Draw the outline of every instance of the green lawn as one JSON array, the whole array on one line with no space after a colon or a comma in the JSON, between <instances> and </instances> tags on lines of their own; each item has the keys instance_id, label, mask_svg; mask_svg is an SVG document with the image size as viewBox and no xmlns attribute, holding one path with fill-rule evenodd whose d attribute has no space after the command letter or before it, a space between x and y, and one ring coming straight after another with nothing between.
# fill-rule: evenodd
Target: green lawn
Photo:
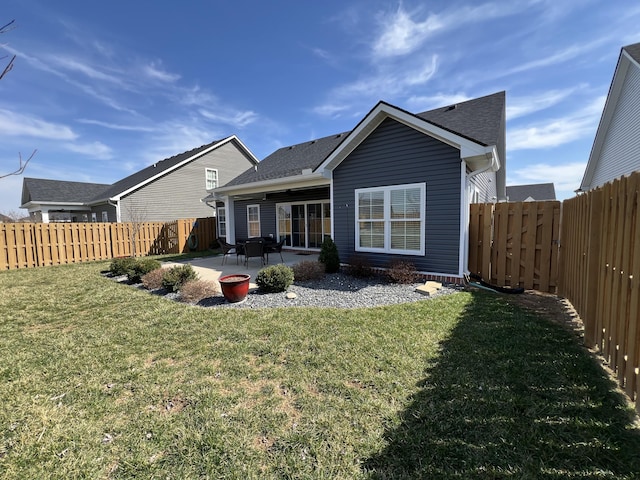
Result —
<instances>
[{"instance_id":1,"label":"green lawn","mask_svg":"<svg viewBox=\"0 0 640 480\"><path fill-rule=\"evenodd\" d=\"M487 292L461 293L419 303L372 309L203 309L175 303L101 277L105 263L0 272L0 478L177 478L245 479L484 478L637 478L640 473L640 434L633 426L633 414L610 380L567 330L508 303L503 296Z\"/></svg>"}]
</instances>

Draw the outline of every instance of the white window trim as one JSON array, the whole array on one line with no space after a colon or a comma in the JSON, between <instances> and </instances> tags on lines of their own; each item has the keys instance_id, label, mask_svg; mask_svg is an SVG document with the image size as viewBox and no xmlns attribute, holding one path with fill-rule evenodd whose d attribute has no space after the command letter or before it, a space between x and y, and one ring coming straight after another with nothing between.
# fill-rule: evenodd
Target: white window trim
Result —
<instances>
[{"instance_id":1,"label":"white window trim","mask_svg":"<svg viewBox=\"0 0 640 480\"><path fill-rule=\"evenodd\" d=\"M261 218L260 205L258 204L253 204L251 205L247 205L247 236L250 237L260 237L261 235ZM251 235L250 231L249 212L250 208L257 208L258 216L258 235Z\"/></svg>"},{"instance_id":2,"label":"white window trim","mask_svg":"<svg viewBox=\"0 0 640 480\"><path fill-rule=\"evenodd\" d=\"M217 219L218 237L227 237L227 224L226 207L217 207L216 214ZM223 235L221 232L221 224L224 224L224 229L225 231ZM221 221L221 217L220 212L224 213L223 214L222 217L224 217L224 221Z\"/></svg>"},{"instance_id":3,"label":"white window trim","mask_svg":"<svg viewBox=\"0 0 640 480\"><path fill-rule=\"evenodd\" d=\"M355 199L354 203L355 207L355 251L359 252L382 253L405 255L421 256L425 256L425 232L426 210L426 183L418 183L388 186L372 187L357 189L355 191ZM420 232L420 250L406 250L392 249L391 246L390 192L394 190L401 190L419 187L421 200L420 205L420 216L419 220L421 225ZM384 248L360 247L360 233L358 213L359 207L358 198L360 193L375 192L383 191L384 197L384 212L382 221L384 222Z\"/></svg>"},{"instance_id":4,"label":"white window trim","mask_svg":"<svg viewBox=\"0 0 640 480\"><path fill-rule=\"evenodd\" d=\"M108 216L108 212L106 211L102 211L101 214L101 221L105 223L108 223L109 219Z\"/></svg>"},{"instance_id":5,"label":"white window trim","mask_svg":"<svg viewBox=\"0 0 640 480\"><path fill-rule=\"evenodd\" d=\"M219 186L219 181L218 170L213 168L205 168L205 188L206 190L210 190ZM209 181L208 174L210 171L215 172L215 181L216 185L214 187L210 187L209 185Z\"/></svg>"}]
</instances>

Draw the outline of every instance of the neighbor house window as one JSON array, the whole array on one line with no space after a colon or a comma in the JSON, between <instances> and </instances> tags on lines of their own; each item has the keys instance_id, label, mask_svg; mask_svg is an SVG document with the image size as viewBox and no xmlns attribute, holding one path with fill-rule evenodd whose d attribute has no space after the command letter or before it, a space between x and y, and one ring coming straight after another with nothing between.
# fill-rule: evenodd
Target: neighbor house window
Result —
<instances>
[{"instance_id":1,"label":"neighbor house window","mask_svg":"<svg viewBox=\"0 0 640 480\"><path fill-rule=\"evenodd\" d=\"M218 237L226 237L227 233L226 232L226 207L217 207L217 215Z\"/></svg>"},{"instance_id":2,"label":"neighbor house window","mask_svg":"<svg viewBox=\"0 0 640 480\"><path fill-rule=\"evenodd\" d=\"M101 218L102 222L108 223L107 222L109 221L108 216L108 212L106 211L102 211L101 214Z\"/></svg>"},{"instance_id":3,"label":"neighbor house window","mask_svg":"<svg viewBox=\"0 0 640 480\"><path fill-rule=\"evenodd\" d=\"M259 205L247 205L247 231L249 237L257 237L261 236L260 223L260 209Z\"/></svg>"},{"instance_id":4,"label":"neighbor house window","mask_svg":"<svg viewBox=\"0 0 640 480\"><path fill-rule=\"evenodd\" d=\"M426 183L359 189L355 190L357 211L356 224L356 251L390 253L413 255L424 255L425 249L425 219Z\"/></svg>"},{"instance_id":5,"label":"neighbor house window","mask_svg":"<svg viewBox=\"0 0 640 480\"><path fill-rule=\"evenodd\" d=\"M97 222L97 214L96 212L92 212L91 214L92 222Z\"/></svg>"},{"instance_id":6,"label":"neighbor house window","mask_svg":"<svg viewBox=\"0 0 640 480\"><path fill-rule=\"evenodd\" d=\"M208 190L213 189L218 187L218 172L216 169L206 168L206 189Z\"/></svg>"}]
</instances>

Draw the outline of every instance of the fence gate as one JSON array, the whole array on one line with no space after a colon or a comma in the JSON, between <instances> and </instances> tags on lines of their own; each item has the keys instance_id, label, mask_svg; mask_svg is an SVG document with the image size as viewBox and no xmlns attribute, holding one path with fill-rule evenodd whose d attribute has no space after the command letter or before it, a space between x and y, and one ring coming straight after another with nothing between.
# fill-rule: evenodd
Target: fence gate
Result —
<instances>
[{"instance_id":1,"label":"fence gate","mask_svg":"<svg viewBox=\"0 0 640 480\"><path fill-rule=\"evenodd\" d=\"M556 201L544 202L510 202L494 204L471 204L470 224L469 271L483 277L485 281L498 286L521 287L555 294L557 285L561 203Z\"/></svg>"}]
</instances>

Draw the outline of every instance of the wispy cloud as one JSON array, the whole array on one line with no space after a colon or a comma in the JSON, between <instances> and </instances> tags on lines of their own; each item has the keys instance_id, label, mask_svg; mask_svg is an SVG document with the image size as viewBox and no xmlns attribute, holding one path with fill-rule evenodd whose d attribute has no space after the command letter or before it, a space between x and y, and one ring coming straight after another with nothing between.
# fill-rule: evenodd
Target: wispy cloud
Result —
<instances>
[{"instance_id":1,"label":"wispy cloud","mask_svg":"<svg viewBox=\"0 0 640 480\"><path fill-rule=\"evenodd\" d=\"M125 131L142 132L152 132L157 130L151 127L135 125L126 125L116 124L89 119L78 119L77 121L80 123L99 126L113 130Z\"/></svg>"},{"instance_id":2,"label":"wispy cloud","mask_svg":"<svg viewBox=\"0 0 640 480\"><path fill-rule=\"evenodd\" d=\"M258 118L258 113L251 111L226 111L223 109L219 112L214 112L200 108L199 113L206 119L225 124L230 125L236 128L243 128L255 122Z\"/></svg>"},{"instance_id":3,"label":"wispy cloud","mask_svg":"<svg viewBox=\"0 0 640 480\"><path fill-rule=\"evenodd\" d=\"M80 60L66 55L47 55L44 61L50 65L55 65L65 70L76 73L80 73L94 81L100 81L112 83L123 87L125 84L122 77L112 75L99 70L86 62Z\"/></svg>"},{"instance_id":4,"label":"wispy cloud","mask_svg":"<svg viewBox=\"0 0 640 480\"><path fill-rule=\"evenodd\" d=\"M407 101L407 106L415 111L424 111L449 105L460 103L468 100L472 98L464 93L456 93L448 94L440 93L432 96L411 96Z\"/></svg>"},{"instance_id":5,"label":"wispy cloud","mask_svg":"<svg viewBox=\"0 0 640 480\"><path fill-rule=\"evenodd\" d=\"M541 52L540 58L523 63L505 71L502 76L517 74L536 69L544 68L563 63L586 54L594 50L608 42L607 38L603 37L591 42L569 46L554 53L546 55L545 54L550 52Z\"/></svg>"},{"instance_id":6,"label":"wispy cloud","mask_svg":"<svg viewBox=\"0 0 640 480\"><path fill-rule=\"evenodd\" d=\"M63 145L69 151L83 155L90 158L102 160L107 160L113 157L111 148L110 148L101 142L96 141L89 143L67 143Z\"/></svg>"},{"instance_id":7,"label":"wispy cloud","mask_svg":"<svg viewBox=\"0 0 640 480\"><path fill-rule=\"evenodd\" d=\"M379 14L379 22L382 28L379 35L372 43L371 49L374 57L380 59L411 54L423 46L427 39L436 34L455 28L460 28L467 24L485 22L491 19L505 17L519 12L529 7L529 2L519 3L499 4L490 2L471 7L467 6L451 8L440 13L430 13L425 16L420 9L410 13L406 11L401 4L393 14L386 12Z\"/></svg>"},{"instance_id":8,"label":"wispy cloud","mask_svg":"<svg viewBox=\"0 0 640 480\"><path fill-rule=\"evenodd\" d=\"M554 106L566 99L579 90L584 90L587 85L580 85L575 87L559 90L550 90L545 92L524 96L510 97L506 107L506 112L507 120L511 120L516 118L525 116Z\"/></svg>"},{"instance_id":9,"label":"wispy cloud","mask_svg":"<svg viewBox=\"0 0 640 480\"><path fill-rule=\"evenodd\" d=\"M163 69L160 62L150 62L152 63L143 66L143 71L149 78L163 82L171 83L176 81L181 78L179 74L170 73Z\"/></svg>"},{"instance_id":10,"label":"wispy cloud","mask_svg":"<svg viewBox=\"0 0 640 480\"><path fill-rule=\"evenodd\" d=\"M594 135L606 99L603 95L585 107L574 112L564 117L552 119L547 121L510 129L507 132L507 145L510 151L529 149L541 149L554 147L568 143L585 137Z\"/></svg>"},{"instance_id":11,"label":"wispy cloud","mask_svg":"<svg viewBox=\"0 0 640 480\"><path fill-rule=\"evenodd\" d=\"M383 29L380 36L375 40L372 46L373 55L378 58L385 58L395 56L406 55L413 52L420 47L430 34L445 27L442 20L436 15L429 15L424 21L416 21L400 6L396 12L390 18L386 17L383 24Z\"/></svg>"},{"instance_id":12,"label":"wispy cloud","mask_svg":"<svg viewBox=\"0 0 640 480\"><path fill-rule=\"evenodd\" d=\"M34 116L25 115L9 111L10 110L0 109L0 134L10 136L23 136L56 140L75 140L78 136L71 128L67 126L46 121Z\"/></svg>"},{"instance_id":13,"label":"wispy cloud","mask_svg":"<svg viewBox=\"0 0 640 480\"><path fill-rule=\"evenodd\" d=\"M415 64L401 71L394 68L381 67L378 72L362 79L336 87L329 93L330 102L312 108L314 113L324 116L336 116L347 110L353 110L353 105L358 105L364 108L372 102L382 99L390 100L396 96L405 94L413 87L424 85L436 74L438 65L438 55L433 55L421 63L416 59Z\"/></svg>"}]
</instances>

